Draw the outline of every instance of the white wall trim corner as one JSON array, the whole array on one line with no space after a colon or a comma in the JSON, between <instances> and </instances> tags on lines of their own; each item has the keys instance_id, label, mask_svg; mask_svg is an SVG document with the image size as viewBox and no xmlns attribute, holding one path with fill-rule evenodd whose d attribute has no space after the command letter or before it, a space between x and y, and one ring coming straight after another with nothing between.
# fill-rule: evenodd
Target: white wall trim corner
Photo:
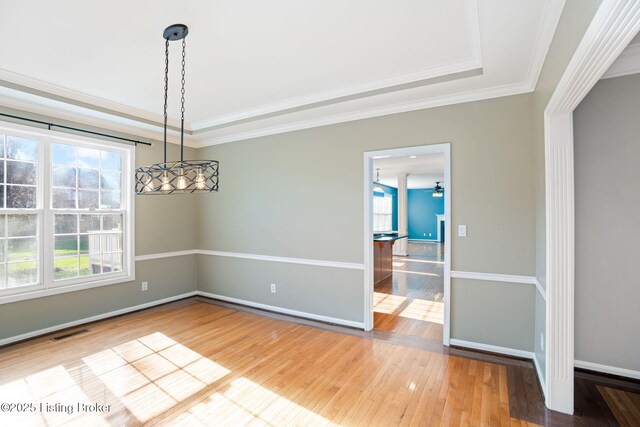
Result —
<instances>
[{"instance_id":1,"label":"white wall trim corner","mask_svg":"<svg viewBox=\"0 0 640 427\"><path fill-rule=\"evenodd\" d=\"M550 409L569 414L573 414L574 404L574 260L575 253L574 240L575 217L574 211L573 111L620 54L640 29L640 0L604 0L597 11L558 84L545 110L544 116L545 132L546 247L546 263L547 267L546 286L547 295L546 326L546 405Z\"/></svg>"},{"instance_id":2,"label":"white wall trim corner","mask_svg":"<svg viewBox=\"0 0 640 427\"><path fill-rule=\"evenodd\" d=\"M132 312L190 297L198 295L196 291L186 293L177 295L158 300L101 314L84 318L69 322L64 323L22 334L6 338L0 339L0 346L9 344L60 330L121 315Z\"/></svg>"},{"instance_id":3,"label":"white wall trim corner","mask_svg":"<svg viewBox=\"0 0 640 427\"><path fill-rule=\"evenodd\" d=\"M546 290L543 286L540 280L536 277L534 277L534 281L536 288L538 292L544 300L545 302L547 301L547 297Z\"/></svg>"},{"instance_id":4,"label":"white wall trim corner","mask_svg":"<svg viewBox=\"0 0 640 427\"><path fill-rule=\"evenodd\" d=\"M474 342L451 338L450 341L450 345L494 353L523 358L531 360L535 359L534 358L534 353L530 351L523 350L504 347Z\"/></svg>"},{"instance_id":5,"label":"white wall trim corner","mask_svg":"<svg viewBox=\"0 0 640 427\"><path fill-rule=\"evenodd\" d=\"M640 380L640 371L631 370L623 368L614 367L606 365L590 362L575 360L574 365L576 368L580 368L603 373L636 379Z\"/></svg>"},{"instance_id":6,"label":"white wall trim corner","mask_svg":"<svg viewBox=\"0 0 640 427\"><path fill-rule=\"evenodd\" d=\"M537 377L540 383L540 385L542 389L543 396L546 396L547 392L546 387L545 377L542 373L540 365L537 356L534 351L533 356L533 361L536 372Z\"/></svg>"},{"instance_id":7,"label":"white wall trim corner","mask_svg":"<svg viewBox=\"0 0 640 427\"><path fill-rule=\"evenodd\" d=\"M202 291L196 291L197 295L208 298L256 308L292 316L294 316L329 323L351 327L362 329L365 327L364 323L360 322L327 316L306 312L269 305L241 299L226 296Z\"/></svg>"}]
</instances>

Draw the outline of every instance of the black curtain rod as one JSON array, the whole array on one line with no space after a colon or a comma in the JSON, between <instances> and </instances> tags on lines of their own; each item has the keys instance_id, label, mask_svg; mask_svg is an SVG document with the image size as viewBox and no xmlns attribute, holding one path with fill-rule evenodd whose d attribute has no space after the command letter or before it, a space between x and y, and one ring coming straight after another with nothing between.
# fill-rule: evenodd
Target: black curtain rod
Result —
<instances>
[{"instance_id":1,"label":"black curtain rod","mask_svg":"<svg viewBox=\"0 0 640 427\"><path fill-rule=\"evenodd\" d=\"M2 113L0 113L0 116L6 117L10 118L44 125L48 126L49 131L53 127L85 133L120 140L134 143L136 146L139 144L150 146L153 145L150 143L136 140L103 133L96 132L78 128L52 123L24 117L18 116Z\"/></svg>"}]
</instances>

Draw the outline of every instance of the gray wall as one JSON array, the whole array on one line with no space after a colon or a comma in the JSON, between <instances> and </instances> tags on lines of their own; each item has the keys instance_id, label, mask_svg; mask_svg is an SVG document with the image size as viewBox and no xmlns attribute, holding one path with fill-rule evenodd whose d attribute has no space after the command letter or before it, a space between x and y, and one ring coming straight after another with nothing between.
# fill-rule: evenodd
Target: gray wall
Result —
<instances>
[{"instance_id":1,"label":"gray wall","mask_svg":"<svg viewBox=\"0 0 640 427\"><path fill-rule=\"evenodd\" d=\"M640 73L635 75L603 80L597 84L574 112L576 219L575 356L577 360L640 371L640 282L637 271L637 264L640 259L640 197L639 193L640 171L638 164L640 157Z\"/></svg>"},{"instance_id":2,"label":"gray wall","mask_svg":"<svg viewBox=\"0 0 640 427\"><path fill-rule=\"evenodd\" d=\"M221 192L211 197L200 197L199 248L210 250L359 263L364 263L363 176L363 152L371 150L452 142L452 224L467 224L469 237L452 239L452 266L454 270L522 275L533 275L535 271L535 217L532 110L532 98L530 94L430 109L335 125L209 147L199 150L200 158L212 158L221 161ZM215 294L355 321L363 321L363 272L304 266L282 266L263 261L218 259L210 256L199 256L198 289ZM473 285L491 300L504 307L518 306L520 311L468 309L477 305L474 292L456 292L451 305L456 324L451 337L528 350L533 350L533 294L506 292L504 287L529 285L496 285L476 280ZM475 325L496 324L491 337L475 334ZM268 294L269 283L284 283L277 294ZM453 289L470 288L466 284L453 279Z\"/></svg>"},{"instance_id":3,"label":"gray wall","mask_svg":"<svg viewBox=\"0 0 640 427\"><path fill-rule=\"evenodd\" d=\"M196 290L197 277L196 255L136 262L136 281L130 282L0 305L0 339L6 338L112 311L150 302ZM136 196L136 251L137 255L192 249L196 247L197 200L192 196ZM157 142L151 147L140 145L136 150L136 164L140 165L162 161L162 144ZM0 107L0 111L45 120L51 120L45 117ZM99 131L103 130L60 120L52 120L58 123ZM179 156L178 146L169 144L169 157ZM139 287L142 281L149 281L149 290L143 293ZM196 157L196 150L187 148L185 155ZM115 133L121 136L136 138L130 135Z\"/></svg>"},{"instance_id":4,"label":"gray wall","mask_svg":"<svg viewBox=\"0 0 640 427\"><path fill-rule=\"evenodd\" d=\"M546 224L544 144L544 111L577 47L590 23L602 0L567 0L544 63L534 94L534 150L536 193L536 277L546 289ZM544 375L546 369L545 354L541 345L541 336L544 341L546 318L546 301L538 294L536 298L535 333L535 353Z\"/></svg>"}]
</instances>

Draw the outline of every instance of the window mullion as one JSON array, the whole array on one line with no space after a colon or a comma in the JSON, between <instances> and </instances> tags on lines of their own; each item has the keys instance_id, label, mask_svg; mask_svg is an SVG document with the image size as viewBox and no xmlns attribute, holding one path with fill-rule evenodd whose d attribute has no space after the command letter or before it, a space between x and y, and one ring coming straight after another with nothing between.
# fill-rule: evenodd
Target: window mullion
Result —
<instances>
[{"instance_id":1,"label":"window mullion","mask_svg":"<svg viewBox=\"0 0 640 427\"><path fill-rule=\"evenodd\" d=\"M50 180L51 174L51 159L50 140L45 139L42 144L41 169L40 167L41 175L39 182L41 191L41 206L44 226L41 235L41 239L43 246L40 265L42 269L43 284L45 288L51 288L53 281L53 214L51 208L51 184Z\"/></svg>"}]
</instances>

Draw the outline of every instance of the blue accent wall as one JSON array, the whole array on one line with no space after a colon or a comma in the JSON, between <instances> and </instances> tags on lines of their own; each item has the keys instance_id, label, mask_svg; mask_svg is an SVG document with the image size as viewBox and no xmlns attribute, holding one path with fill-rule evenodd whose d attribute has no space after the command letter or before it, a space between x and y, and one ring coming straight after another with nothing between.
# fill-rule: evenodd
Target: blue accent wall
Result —
<instances>
[{"instance_id":1,"label":"blue accent wall","mask_svg":"<svg viewBox=\"0 0 640 427\"><path fill-rule=\"evenodd\" d=\"M380 184L385 193L392 196L392 230L398 230L398 204L397 189L395 188ZM376 197L378 193L373 193L373 196ZM378 197L382 196L381 193Z\"/></svg>"},{"instance_id":2,"label":"blue accent wall","mask_svg":"<svg viewBox=\"0 0 640 427\"><path fill-rule=\"evenodd\" d=\"M444 214L444 197L432 197L433 188L425 189L409 189L407 201L409 239L433 240L437 240L437 228L438 224L436 214Z\"/></svg>"}]
</instances>

